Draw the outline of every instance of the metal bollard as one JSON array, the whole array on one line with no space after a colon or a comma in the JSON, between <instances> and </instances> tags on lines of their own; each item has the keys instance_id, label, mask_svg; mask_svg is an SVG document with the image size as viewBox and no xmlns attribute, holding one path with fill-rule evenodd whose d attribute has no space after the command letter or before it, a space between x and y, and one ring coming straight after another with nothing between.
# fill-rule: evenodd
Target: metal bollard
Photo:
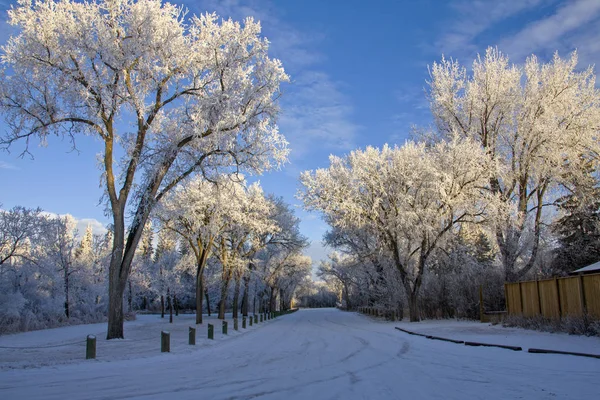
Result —
<instances>
[{"instance_id":1,"label":"metal bollard","mask_svg":"<svg viewBox=\"0 0 600 400\"><path fill-rule=\"evenodd\" d=\"M222 324L222 333L225 335L227 335L227 328L228 324L227 321L223 321Z\"/></svg>"},{"instance_id":2,"label":"metal bollard","mask_svg":"<svg viewBox=\"0 0 600 400\"><path fill-rule=\"evenodd\" d=\"M162 331L161 334L161 352L170 352L170 333L166 331Z\"/></svg>"},{"instance_id":3,"label":"metal bollard","mask_svg":"<svg viewBox=\"0 0 600 400\"><path fill-rule=\"evenodd\" d=\"M86 359L95 359L96 357L96 337L93 335L88 335L86 341Z\"/></svg>"},{"instance_id":4,"label":"metal bollard","mask_svg":"<svg viewBox=\"0 0 600 400\"><path fill-rule=\"evenodd\" d=\"M195 345L196 333L196 329L192 327L189 327L189 345Z\"/></svg>"},{"instance_id":5,"label":"metal bollard","mask_svg":"<svg viewBox=\"0 0 600 400\"><path fill-rule=\"evenodd\" d=\"M214 326L212 324L208 324L208 339L214 339Z\"/></svg>"}]
</instances>

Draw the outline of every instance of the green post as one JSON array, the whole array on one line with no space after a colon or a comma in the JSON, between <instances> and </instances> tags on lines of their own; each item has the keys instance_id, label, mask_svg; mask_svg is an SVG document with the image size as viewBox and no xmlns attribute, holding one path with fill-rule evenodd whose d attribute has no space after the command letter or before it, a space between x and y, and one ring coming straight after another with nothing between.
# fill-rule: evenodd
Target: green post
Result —
<instances>
[{"instance_id":1,"label":"green post","mask_svg":"<svg viewBox=\"0 0 600 400\"><path fill-rule=\"evenodd\" d=\"M246 329L246 319L245 315L242 319L242 328L245 329Z\"/></svg>"},{"instance_id":2,"label":"green post","mask_svg":"<svg viewBox=\"0 0 600 400\"><path fill-rule=\"evenodd\" d=\"M88 335L86 341L86 359L95 359L96 357L96 337L93 335Z\"/></svg>"},{"instance_id":3,"label":"green post","mask_svg":"<svg viewBox=\"0 0 600 400\"><path fill-rule=\"evenodd\" d=\"M259 322L261 322L262 324L263 320L263 315L261 312Z\"/></svg>"},{"instance_id":4,"label":"green post","mask_svg":"<svg viewBox=\"0 0 600 400\"><path fill-rule=\"evenodd\" d=\"M249 321L249 325L252 326L253 326L253 322L254 318L251 316L250 315Z\"/></svg>"},{"instance_id":5,"label":"green post","mask_svg":"<svg viewBox=\"0 0 600 400\"><path fill-rule=\"evenodd\" d=\"M195 345L196 333L196 329L192 327L189 327L189 342L188 340L189 345Z\"/></svg>"},{"instance_id":6,"label":"green post","mask_svg":"<svg viewBox=\"0 0 600 400\"><path fill-rule=\"evenodd\" d=\"M170 352L170 333L166 331L162 331L161 334L161 352Z\"/></svg>"},{"instance_id":7,"label":"green post","mask_svg":"<svg viewBox=\"0 0 600 400\"><path fill-rule=\"evenodd\" d=\"M208 339L214 339L214 326L212 324L208 324Z\"/></svg>"},{"instance_id":8,"label":"green post","mask_svg":"<svg viewBox=\"0 0 600 400\"><path fill-rule=\"evenodd\" d=\"M258 317L255 313L254 318L254 323L257 324L258 322Z\"/></svg>"},{"instance_id":9,"label":"green post","mask_svg":"<svg viewBox=\"0 0 600 400\"><path fill-rule=\"evenodd\" d=\"M222 324L222 333L225 335L227 335L227 325L228 325L227 321L223 321Z\"/></svg>"}]
</instances>

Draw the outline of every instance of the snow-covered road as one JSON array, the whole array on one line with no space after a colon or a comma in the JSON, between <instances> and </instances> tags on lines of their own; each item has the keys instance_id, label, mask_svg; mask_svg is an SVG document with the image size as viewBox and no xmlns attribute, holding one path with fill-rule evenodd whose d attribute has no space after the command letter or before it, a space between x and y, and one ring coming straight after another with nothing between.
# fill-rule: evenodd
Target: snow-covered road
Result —
<instances>
[{"instance_id":1,"label":"snow-covered road","mask_svg":"<svg viewBox=\"0 0 600 400\"><path fill-rule=\"evenodd\" d=\"M7 399L221 399L417 399L573 399L596 398L600 393L600 360L556 355L542 355L491 348L476 348L407 335L394 329L392 324L379 322L358 314L342 312L334 309L300 310L299 312L281 317L247 333L184 354L162 354L146 358L105 362L96 360L67 365L0 372L0 399Z\"/></svg>"}]
</instances>

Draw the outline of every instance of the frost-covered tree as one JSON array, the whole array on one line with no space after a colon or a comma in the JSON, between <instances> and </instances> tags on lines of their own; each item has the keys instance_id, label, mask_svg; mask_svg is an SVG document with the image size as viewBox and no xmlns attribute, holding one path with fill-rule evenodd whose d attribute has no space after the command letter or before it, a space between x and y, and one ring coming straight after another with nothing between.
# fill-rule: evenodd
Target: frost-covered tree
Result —
<instances>
[{"instance_id":1,"label":"frost-covered tree","mask_svg":"<svg viewBox=\"0 0 600 400\"><path fill-rule=\"evenodd\" d=\"M490 199L482 189L489 179L488 158L478 145L469 140L456 140L440 142L432 146L410 142L399 148L385 145L382 149L367 147L364 151L358 150L343 158L330 156L330 168L303 173L300 178L304 188L299 194L307 209L321 211L333 225L348 229L358 229L367 228L376 235L380 245L389 251L407 295L411 321L417 321L419 317L417 300L428 258L450 232L460 224L481 221L489 211Z\"/></svg>"},{"instance_id":2,"label":"frost-covered tree","mask_svg":"<svg viewBox=\"0 0 600 400\"><path fill-rule=\"evenodd\" d=\"M586 179L582 180L576 185L570 185L569 193L559 198L557 202L560 217L553 224L552 229L557 237L557 246L554 250L554 258L552 262L552 273L566 273L591 264L600 261L600 189L598 179L591 166L587 165L585 169Z\"/></svg>"},{"instance_id":3,"label":"frost-covered tree","mask_svg":"<svg viewBox=\"0 0 600 400\"><path fill-rule=\"evenodd\" d=\"M37 261L44 264L49 268L55 268L62 279L62 285L64 296L64 312L67 320L70 316L72 284L72 275L79 271L81 264L76 263L76 251L79 245L77 238L76 220L70 215L65 215L50 219L45 228L43 247L43 261Z\"/></svg>"},{"instance_id":4,"label":"frost-covered tree","mask_svg":"<svg viewBox=\"0 0 600 400\"><path fill-rule=\"evenodd\" d=\"M273 208L273 204L264 194L259 184L255 183L247 187L243 184L234 185L235 190L230 200L236 208L223 217L225 228L215 243L215 255L218 259L222 267L221 282L221 289L219 307L219 318L224 320L228 291L232 278L243 275L243 270L248 267L248 263L261 245L265 235L275 233L280 229L276 223L271 217Z\"/></svg>"},{"instance_id":5,"label":"frost-covered tree","mask_svg":"<svg viewBox=\"0 0 600 400\"><path fill-rule=\"evenodd\" d=\"M243 195L244 188L237 182L226 176L222 176L214 182L210 182L198 177L177 188L164 199L156 211L156 215L163 227L177 233L186 241L194 256L195 260L196 292L195 296L196 308L196 324L202 323L202 312L205 287L204 282L204 270L209 259L212 255L218 240L229 226L229 216L240 212L241 200L238 196Z\"/></svg>"},{"instance_id":6,"label":"frost-covered tree","mask_svg":"<svg viewBox=\"0 0 600 400\"><path fill-rule=\"evenodd\" d=\"M279 284L284 282L280 279L289 272L292 276L295 267L301 268L305 261L301 255L302 250L308 246L308 239L300 233L300 220L294 213L293 209L281 198L270 196L270 200L274 205L270 218L275 221L279 229L273 232L267 232L259 241L259 246L255 246L256 254L255 260L250 265L249 271L245 276L244 304L248 305L247 293L249 292L249 282L251 273L255 273L260 280L260 289L257 294L261 301L265 300L266 305L270 311L276 310L276 300L281 288Z\"/></svg>"},{"instance_id":7,"label":"frost-covered tree","mask_svg":"<svg viewBox=\"0 0 600 400\"><path fill-rule=\"evenodd\" d=\"M46 223L46 219L41 213L42 209L31 209L19 206L15 206L10 210L0 210L0 275L4 264L16 259L23 258L27 258L30 253L31 247L31 241L37 239L43 230Z\"/></svg>"},{"instance_id":8,"label":"frost-covered tree","mask_svg":"<svg viewBox=\"0 0 600 400\"><path fill-rule=\"evenodd\" d=\"M346 309L350 310L353 306L351 300L351 290L353 286L358 284L355 276L358 269L356 266L357 260L349 256L341 254L337 252L333 252L328 255L328 260L321 260L317 274L326 281L334 280L341 285L342 299L345 304Z\"/></svg>"},{"instance_id":9,"label":"frost-covered tree","mask_svg":"<svg viewBox=\"0 0 600 400\"><path fill-rule=\"evenodd\" d=\"M360 302L372 306L377 305L402 309L402 301L403 295L396 290L396 285L391 284L389 277L389 272L391 254L383 249L379 244L376 233L371 232L367 226L360 229L351 229L334 226L324 235L324 243L355 260L354 268L361 271L353 271L353 275L361 275L361 280L364 280L358 288L367 298Z\"/></svg>"},{"instance_id":10,"label":"frost-covered tree","mask_svg":"<svg viewBox=\"0 0 600 400\"><path fill-rule=\"evenodd\" d=\"M429 94L431 109L439 131L444 135L458 135L476 141L494 161L495 169L487 185L490 190L501 198L504 204L504 217L493 226L507 280L519 280L534 266L540 245L545 210L554 203L559 187L566 181L580 179L585 161L596 160L599 150L597 137L600 120L600 93L597 89L592 67L577 72L577 54L573 53L569 59L562 59L556 54L550 63L542 63L534 56L529 57L523 66L511 65L507 57L494 48L488 48L485 57L477 57L469 72L456 61L444 59L430 68L431 77Z\"/></svg>"},{"instance_id":11,"label":"frost-covered tree","mask_svg":"<svg viewBox=\"0 0 600 400\"><path fill-rule=\"evenodd\" d=\"M286 140L277 132L276 118L280 83L288 80L279 60L267 57L269 42L260 36L261 26L250 17L241 24L231 20L220 20L213 13L189 17L182 8L159 0L101 0L81 3L68 0L18 0L18 5L9 11L9 22L17 32L2 49L2 68L0 80L0 106L9 129L3 140L5 146L22 139L28 145L35 138L45 141L48 135L66 135L74 141L77 135L92 135L100 140L102 177L109 211L113 219L113 242L109 272L108 339L123 338L123 297L135 251L152 208L171 188L198 171L208 177L220 168L243 168L259 173L283 162L287 156ZM129 209L133 216L127 226L125 218Z\"/></svg>"}]
</instances>

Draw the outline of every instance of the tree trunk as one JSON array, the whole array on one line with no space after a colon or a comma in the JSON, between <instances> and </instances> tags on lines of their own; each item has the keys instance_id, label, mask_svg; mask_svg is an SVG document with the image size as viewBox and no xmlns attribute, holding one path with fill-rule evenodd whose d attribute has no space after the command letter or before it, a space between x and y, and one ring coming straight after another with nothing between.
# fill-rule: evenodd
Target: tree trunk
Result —
<instances>
[{"instance_id":1,"label":"tree trunk","mask_svg":"<svg viewBox=\"0 0 600 400\"><path fill-rule=\"evenodd\" d=\"M205 290L205 295L207 306L207 310L208 316L211 316L210 302L209 295L207 290Z\"/></svg>"},{"instance_id":2,"label":"tree trunk","mask_svg":"<svg viewBox=\"0 0 600 400\"><path fill-rule=\"evenodd\" d=\"M248 316L249 304L249 287L250 277L248 276L243 278L244 280L244 292L242 306L242 315L247 317Z\"/></svg>"},{"instance_id":3,"label":"tree trunk","mask_svg":"<svg viewBox=\"0 0 600 400\"><path fill-rule=\"evenodd\" d=\"M416 293L412 292L411 292L408 297L409 309L409 314L410 322L418 322L420 321L418 308L417 297Z\"/></svg>"},{"instance_id":4,"label":"tree trunk","mask_svg":"<svg viewBox=\"0 0 600 400\"><path fill-rule=\"evenodd\" d=\"M175 294L173 299L175 311L175 316L178 316L179 312L179 306L178 301L176 296Z\"/></svg>"},{"instance_id":5,"label":"tree trunk","mask_svg":"<svg viewBox=\"0 0 600 400\"><path fill-rule=\"evenodd\" d=\"M115 277L111 276L109 283L109 291L108 326L107 339L120 338L124 338L123 329L123 323L124 319L123 310L123 298L124 284L116 277L117 282L115 282ZM114 282L111 286L110 282Z\"/></svg>"},{"instance_id":6,"label":"tree trunk","mask_svg":"<svg viewBox=\"0 0 600 400\"><path fill-rule=\"evenodd\" d=\"M64 288L65 296L64 309L66 318L69 319L70 317L70 309L69 305L70 301L69 296L69 275L68 268L65 268L64 273Z\"/></svg>"},{"instance_id":7,"label":"tree trunk","mask_svg":"<svg viewBox=\"0 0 600 400\"><path fill-rule=\"evenodd\" d=\"M346 308L347 310L351 310L352 308L350 301L349 293L349 289L347 284L348 283L344 282L344 288L343 292L346 303Z\"/></svg>"},{"instance_id":8,"label":"tree trunk","mask_svg":"<svg viewBox=\"0 0 600 400\"><path fill-rule=\"evenodd\" d=\"M270 287L270 291L268 305L268 310L265 311L271 311L274 307L275 298L274 294L276 289L274 287Z\"/></svg>"},{"instance_id":9,"label":"tree trunk","mask_svg":"<svg viewBox=\"0 0 600 400\"><path fill-rule=\"evenodd\" d=\"M204 321L202 320L203 304L203 293L205 294L207 302L208 308L208 314L210 317L210 306L208 300L208 294L204 287L204 282L203 273L209 254L208 250L204 249L197 260L196 283L196 324L200 324Z\"/></svg>"},{"instance_id":10,"label":"tree trunk","mask_svg":"<svg viewBox=\"0 0 600 400\"><path fill-rule=\"evenodd\" d=\"M162 295L160 296L161 310L161 318L164 318L165 311L165 307L164 296Z\"/></svg>"},{"instance_id":11,"label":"tree trunk","mask_svg":"<svg viewBox=\"0 0 600 400\"><path fill-rule=\"evenodd\" d=\"M210 317L210 306L208 300L208 294L205 290L204 287L203 272L201 268L197 268L196 281L196 324L202 324L203 322L202 316L203 308L203 291L206 297L208 308L208 313Z\"/></svg>"},{"instance_id":12,"label":"tree trunk","mask_svg":"<svg viewBox=\"0 0 600 400\"><path fill-rule=\"evenodd\" d=\"M169 312L169 323L173 323L173 307L172 294L171 296L170 291L168 288L167 293L167 300Z\"/></svg>"},{"instance_id":13,"label":"tree trunk","mask_svg":"<svg viewBox=\"0 0 600 400\"><path fill-rule=\"evenodd\" d=\"M241 283L241 277L236 275L235 284L233 302L233 317L234 319L238 318L239 300L240 289Z\"/></svg>"},{"instance_id":14,"label":"tree trunk","mask_svg":"<svg viewBox=\"0 0 600 400\"><path fill-rule=\"evenodd\" d=\"M132 284L130 280L128 283L128 311L131 312L132 312L132 296L133 298L132 291Z\"/></svg>"},{"instance_id":15,"label":"tree trunk","mask_svg":"<svg viewBox=\"0 0 600 400\"><path fill-rule=\"evenodd\" d=\"M221 319L225 319L225 316L226 304L230 279L228 276L222 283L221 288L221 295L219 305L219 309L218 318Z\"/></svg>"}]
</instances>

